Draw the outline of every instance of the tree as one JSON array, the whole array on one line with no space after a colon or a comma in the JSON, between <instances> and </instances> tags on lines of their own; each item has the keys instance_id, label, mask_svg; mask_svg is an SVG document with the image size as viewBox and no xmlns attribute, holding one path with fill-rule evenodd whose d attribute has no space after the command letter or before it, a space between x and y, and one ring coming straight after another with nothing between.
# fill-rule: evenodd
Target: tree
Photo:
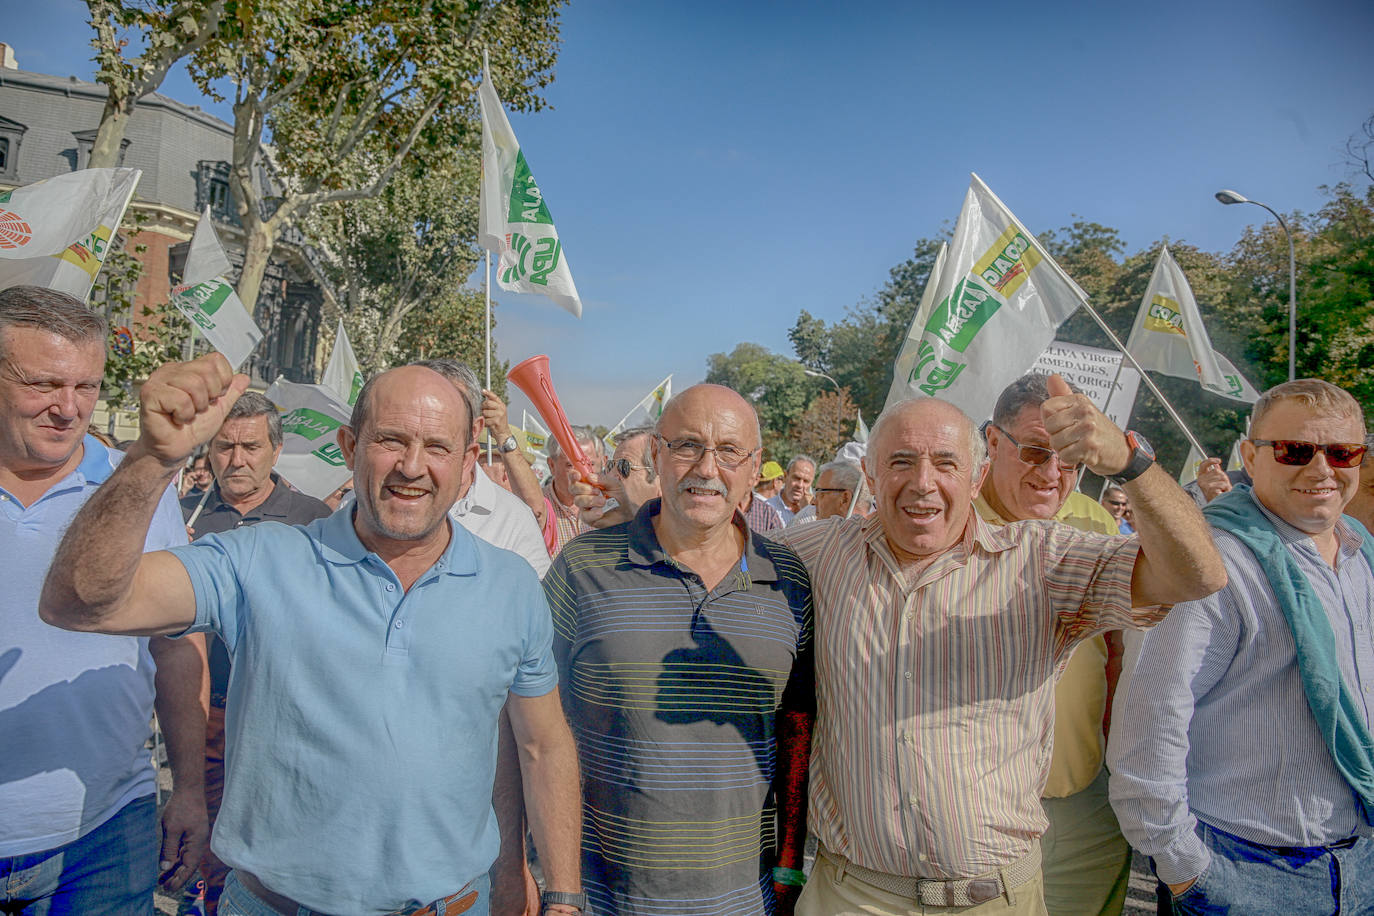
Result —
<instances>
[{"instance_id":1,"label":"tree","mask_svg":"<svg viewBox=\"0 0 1374 916\"><path fill-rule=\"evenodd\" d=\"M316 247L363 369L369 373L385 369L397 361L424 355L476 357L475 368L482 365L484 303L481 296L460 289L480 258L475 245L480 159L457 150L424 150L412 155L378 197L344 202L315 211L304 224Z\"/></svg>"},{"instance_id":2,"label":"tree","mask_svg":"<svg viewBox=\"0 0 1374 916\"><path fill-rule=\"evenodd\" d=\"M792 426L789 437L797 453L803 453L815 456L823 463L835 455L839 448L852 437L856 423L856 408L846 389L825 391L817 396Z\"/></svg>"},{"instance_id":3,"label":"tree","mask_svg":"<svg viewBox=\"0 0 1374 916\"><path fill-rule=\"evenodd\" d=\"M543 104L536 91L550 83L557 46L557 0L356 0L350 3L316 0L235 0L223 28L193 56L192 75L203 92L218 99L217 80L227 80L233 87L234 132L230 182L247 247L237 293L248 308L253 310L273 246L287 228L321 205L373 198L382 192L415 147L467 146L478 121L473 97L484 51L488 51L506 103L517 110L536 110Z\"/></svg>"},{"instance_id":4,"label":"tree","mask_svg":"<svg viewBox=\"0 0 1374 916\"><path fill-rule=\"evenodd\" d=\"M87 0L90 23L97 35L91 42L98 67L95 80L105 85L108 91L88 162L90 169L118 166L120 151L129 121L139 100L159 88L167 74L178 61L196 52L216 33L223 18L226 0L214 0L210 2L150 0L138 5L117 0ZM129 40L120 34L137 33L141 51L131 59L124 56Z\"/></svg>"}]
</instances>

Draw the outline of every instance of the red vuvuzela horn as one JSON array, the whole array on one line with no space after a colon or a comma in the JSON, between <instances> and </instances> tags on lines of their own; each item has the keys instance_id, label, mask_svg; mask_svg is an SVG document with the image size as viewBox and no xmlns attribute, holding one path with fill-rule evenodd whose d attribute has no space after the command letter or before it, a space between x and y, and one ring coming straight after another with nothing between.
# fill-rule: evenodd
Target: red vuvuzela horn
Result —
<instances>
[{"instance_id":1,"label":"red vuvuzela horn","mask_svg":"<svg viewBox=\"0 0 1374 916\"><path fill-rule=\"evenodd\" d=\"M575 436L553 386L549 372L549 358L543 354L530 357L510 369L507 375L508 380L519 388L531 401L549 428L553 436L585 481L590 484L597 470L582 449Z\"/></svg>"}]
</instances>

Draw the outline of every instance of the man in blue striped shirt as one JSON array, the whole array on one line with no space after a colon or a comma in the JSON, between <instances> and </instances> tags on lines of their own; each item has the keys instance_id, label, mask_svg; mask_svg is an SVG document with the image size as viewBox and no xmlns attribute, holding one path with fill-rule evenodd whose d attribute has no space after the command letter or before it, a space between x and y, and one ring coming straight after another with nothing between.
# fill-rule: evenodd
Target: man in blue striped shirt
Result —
<instances>
[{"instance_id":1,"label":"man in blue striped shirt","mask_svg":"<svg viewBox=\"0 0 1374 916\"><path fill-rule=\"evenodd\" d=\"M1305 379L1271 388L1256 405L1242 455L1254 483L1218 497L1206 510L1230 580L1225 588L1208 598L1181 604L1143 640L1137 666L1118 708L1120 739L1109 746L1110 796L1125 834L1135 847L1153 858L1159 881L1168 885L1175 913L1374 913L1374 874L1369 727L1374 701L1374 577L1368 531L1341 513L1356 491L1366 432L1360 407L1349 394L1324 381Z\"/></svg>"}]
</instances>

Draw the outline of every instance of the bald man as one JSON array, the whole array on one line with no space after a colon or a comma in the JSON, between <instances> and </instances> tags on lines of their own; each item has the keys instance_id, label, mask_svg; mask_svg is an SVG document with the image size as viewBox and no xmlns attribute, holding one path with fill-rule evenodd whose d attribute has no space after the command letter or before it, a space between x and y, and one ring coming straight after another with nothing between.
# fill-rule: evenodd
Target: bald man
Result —
<instances>
[{"instance_id":1,"label":"bald man","mask_svg":"<svg viewBox=\"0 0 1374 916\"><path fill-rule=\"evenodd\" d=\"M1224 570L1198 509L1182 490L1096 408L1054 375L1041 413L1050 446L1065 464L1081 464L1123 482L1138 508L1139 538L1108 537L1044 520L1017 521L996 529L972 509L987 470L985 444L971 420L951 404L932 398L903 401L886 410L873 427L863 467L878 508L870 518L828 519L786 530L776 536L798 552L810 572L816 602L818 714L812 761L812 831L820 841L819 856L796 912L801 916L927 912L1044 915L1038 840L1047 823L1039 800L1049 769L1055 673L1080 641L1104 630L1148 626L1163 616L1161 606L1214 591L1225 582Z\"/></svg>"},{"instance_id":2,"label":"bald man","mask_svg":"<svg viewBox=\"0 0 1374 916\"><path fill-rule=\"evenodd\" d=\"M138 554L157 497L189 455L213 435L248 381L215 353L194 362L161 366L141 389L141 433L122 463L73 521L58 551L39 610L47 623L84 632L172 635L213 630L234 658L228 686L225 794L211 847L232 869L219 907L222 913L323 911L356 914L485 912L498 838L491 800L499 714L505 701L520 748L532 826L553 899L544 911L572 916L582 909L576 850L580 820L574 747L560 708L548 612L534 572L525 561L476 539L447 518L478 452L467 402L447 379L427 367L407 366L379 375L365 385L337 441L355 479L356 503L305 526L264 524L207 536L182 549Z\"/></svg>"},{"instance_id":3,"label":"bald man","mask_svg":"<svg viewBox=\"0 0 1374 916\"><path fill-rule=\"evenodd\" d=\"M670 912L700 916L759 916L791 913L802 879L805 832L807 750L813 709L810 584L796 554L751 531L737 506L751 486L760 458L759 422L748 402L726 387L698 384L668 401L650 440L649 457L663 497L650 499L629 522L580 535L565 546L544 581L556 632L554 647L570 722L579 745L586 815L582 876L597 916L658 916ZM585 508L599 515L601 501L584 488Z\"/></svg>"}]
</instances>

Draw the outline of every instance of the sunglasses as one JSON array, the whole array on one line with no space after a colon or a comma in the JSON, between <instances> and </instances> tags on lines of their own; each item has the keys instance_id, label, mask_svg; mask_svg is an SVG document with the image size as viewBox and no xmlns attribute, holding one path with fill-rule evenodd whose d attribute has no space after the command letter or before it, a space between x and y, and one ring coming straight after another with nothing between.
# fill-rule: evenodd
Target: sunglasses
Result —
<instances>
[{"instance_id":1,"label":"sunglasses","mask_svg":"<svg viewBox=\"0 0 1374 916\"><path fill-rule=\"evenodd\" d=\"M604 471L613 471L619 475L622 480L627 479L634 470L650 470L649 466L643 466L635 465L627 458L607 460Z\"/></svg>"},{"instance_id":2,"label":"sunglasses","mask_svg":"<svg viewBox=\"0 0 1374 916\"><path fill-rule=\"evenodd\" d=\"M813 489L815 493L845 493L852 492L847 488L824 487L815 487Z\"/></svg>"},{"instance_id":3,"label":"sunglasses","mask_svg":"<svg viewBox=\"0 0 1374 916\"><path fill-rule=\"evenodd\" d=\"M1018 450L1018 457L1024 463L1035 466L1044 465L1053 457L1058 458L1058 453L1051 448L1021 444L1007 431L999 426L995 426ZM1059 458L1059 469L1065 473L1074 473L1079 469L1079 464L1068 464Z\"/></svg>"},{"instance_id":4,"label":"sunglasses","mask_svg":"<svg viewBox=\"0 0 1374 916\"><path fill-rule=\"evenodd\" d=\"M1312 461L1319 450L1325 455L1327 463L1334 468L1352 468L1360 466L1367 449L1360 443L1336 443L1322 444L1299 440L1253 439L1249 440L1257 447L1272 446L1275 461L1280 464L1291 466L1305 466Z\"/></svg>"},{"instance_id":5,"label":"sunglasses","mask_svg":"<svg viewBox=\"0 0 1374 916\"><path fill-rule=\"evenodd\" d=\"M1108 501L1107 505L1114 507L1119 507L1124 508L1130 504L1126 501Z\"/></svg>"}]
</instances>

